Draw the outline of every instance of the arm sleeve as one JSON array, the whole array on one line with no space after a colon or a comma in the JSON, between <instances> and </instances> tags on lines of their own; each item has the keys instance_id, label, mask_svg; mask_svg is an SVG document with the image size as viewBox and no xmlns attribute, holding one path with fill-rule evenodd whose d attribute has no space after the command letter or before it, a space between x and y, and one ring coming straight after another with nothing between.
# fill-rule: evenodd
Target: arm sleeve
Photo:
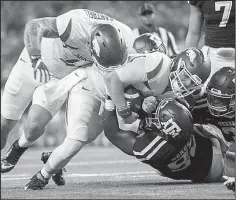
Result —
<instances>
[{"instance_id":1,"label":"arm sleeve","mask_svg":"<svg viewBox=\"0 0 236 200\"><path fill-rule=\"evenodd\" d=\"M143 62L142 61L138 59L130 62L124 67L116 70L116 72L119 78L124 85L128 85L138 83L143 82L146 80L147 74L146 76L145 66L145 62L141 63L139 62Z\"/></svg>"},{"instance_id":2,"label":"arm sleeve","mask_svg":"<svg viewBox=\"0 0 236 200\"><path fill-rule=\"evenodd\" d=\"M70 36L72 29L73 24L71 23L81 23L85 24L85 23L89 24L90 22L89 16L86 13L84 9L73 9L75 10L71 10L63 14L58 16L56 19L57 28L59 33L59 35L62 41L64 42L68 41L67 40ZM79 25L78 28L80 27Z\"/></svg>"},{"instance_id":3,"label":"arm sleeve","mask_svg":"<svg viewBox=\"0 0 236 200\"><path fill-rule=\"evenodd\" d=\"M167 159L174 150L174 147L170 144L164 139L162 137L155 133L147 133L142 136L137 138L133 148L133 152L137 159L138 159L143 162L147 162L147 163L151 161L155 162L155 161L160 159L163 160Z\"/></svg>"}]
</instances>

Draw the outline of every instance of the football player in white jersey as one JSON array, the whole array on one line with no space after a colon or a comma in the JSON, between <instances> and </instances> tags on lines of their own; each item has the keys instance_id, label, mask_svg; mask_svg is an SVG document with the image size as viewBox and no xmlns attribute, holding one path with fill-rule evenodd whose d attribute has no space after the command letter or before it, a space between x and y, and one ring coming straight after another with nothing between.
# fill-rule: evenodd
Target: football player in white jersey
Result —
<instances>
[{"instance_id":1,"label":"football player in white jersey","mask_svg":"<svg viewBox=\"0 0 236 200\"><path fill-rule=\"evenodd\" d=\"M33 102L28 114L26 125L20 139L15 141L7 153L5 157L1 159L1 173L8 172L13 169L20 157L31 144L39 137L43 134L45 127L62 105L69 94L66 93L58 98L54 98L54 102L46 99L45 89L52 87L62 78L79 68L83 67L81 74L77 73L71 74L72 78L71 82L76 79L76 83L85 78L85 68L93 64L93 59L91 50L91 46L96 46L95 42L91 42L91 34L101 25L100 30L102 34L103 29L111 28L120 40L124 48L128 48L128 51L132 51L132 47L134 39L132 30L124 24L116 20L105 15L84 9L76 9L68 12L57 17L48 17L36 19L31 21L26 24L24 37L25 47L18 61L14 67L6 84L2 99L1 120L1 132L2 150L5 145L7 137L10 132L21 117L26 107L33 98ZM109 53L115 54L119 59L112 63L120 62L120 59L127 59L118 56L123 53L114 48L114 51ZM87 113L82 109L93 109L88 103L87 107L80 106L80 101L76 105L81 107L80 114ZM83 87L84 94L90 88L89 84ZM85 102L89 98L87 94L82 95L84 98L81 104ZM87 137L87 133L80 133L81 137ZM74 127L67 127L75 131L79 131ZM104 45L111 46L104 39ZM98 53L99 49L94 48L94 52ZM101 101L96 101L99 106ZM68 104L68 110L70 110L70 104ZM81 117L85 119L86 115ZM99 33L96 32L98 38ZM84 123L87 123L86 119Z\"/></svg>"}]
</instances>

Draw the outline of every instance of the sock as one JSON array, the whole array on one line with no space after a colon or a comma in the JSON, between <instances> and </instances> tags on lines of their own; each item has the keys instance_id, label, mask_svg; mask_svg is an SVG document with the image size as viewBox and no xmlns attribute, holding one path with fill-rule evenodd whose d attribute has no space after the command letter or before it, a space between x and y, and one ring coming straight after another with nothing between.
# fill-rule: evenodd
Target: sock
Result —
<instances>
[{"instance_id":1,"label":"sock","mask_svg":"<svg viewBox=\"0 0 236 200\"><path fill-rule=\"evenodd\" d=\"M25 147L23 148L31 146L33 143L34 142L31 142L26 139L24 131L23 132L19 140L18 139L18 143L20 147Z\"/></svg>"},{"instance_id":2,"label":"sock","mask_svg":"<svg viewBox=\"0 0 236 200\"><path fill-rule=\"evenodd\" d=\"M52 175L46 171L48 170L45 169L45 165L44 165L41 171L41 173L44 177L49 179L49 177L50 179Z\"/></svg>"}]
</instances>

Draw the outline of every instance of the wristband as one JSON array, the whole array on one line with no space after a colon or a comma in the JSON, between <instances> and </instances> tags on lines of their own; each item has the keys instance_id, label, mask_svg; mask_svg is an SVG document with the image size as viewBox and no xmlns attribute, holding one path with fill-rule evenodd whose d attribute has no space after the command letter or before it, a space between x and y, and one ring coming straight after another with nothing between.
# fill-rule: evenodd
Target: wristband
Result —
<instances>
[{"instance_id":1,"label":"wristband","mask_svg":"<svg viewBox=\"0 0 236 200\"><path fill-rule=\"evenodd\" d=\"M41 57L41 51L37 49L36 49L29 51L30 59L33 60L40 59Z\"/></svg>"},{"instance_id":2,"label":"wristband","mask_svg":"<svg viewBox=\"0 0 236 200\"><path fill-rule=\"evenodd\" d=\"M125 107L117 108L117 111L120 117L125 118L129 117L132 113L133 112L129 109L131 108L127 106Z\"/></svg>"},{"instance_id":3,"label":"wristband","mask_svg":"<svg viewBox=\"0 0 236 200\"><path fill-rule=\"evenodd\" d=\"M31 61L37 60L41 58L41 56L30 56Z\"/></svg>"}]
</instances>

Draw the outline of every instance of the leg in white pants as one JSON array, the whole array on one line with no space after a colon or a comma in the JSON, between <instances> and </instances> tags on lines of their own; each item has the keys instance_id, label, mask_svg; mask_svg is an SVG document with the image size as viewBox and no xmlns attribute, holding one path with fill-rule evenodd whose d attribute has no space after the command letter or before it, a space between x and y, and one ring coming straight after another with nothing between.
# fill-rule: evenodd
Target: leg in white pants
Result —
<instances>
[{"instance_id":1,"label":"leg in white pants","mask_svg":"<svg viewBox=\"0 0 236 200\"><path fill-rule=\"evenodd\" d=\"M34 93L33 98L32 106L31 107L28 114L26 123L24 129L24 135L27 141L31 142L31 143L35 141L43 134L46 126L59 110L63 104L67 97L67 95L65 95L59 99L56 100L52 102L47 102L45 95L44 88L55 84L58 82L58 79L54 79L52 80L46 84L37 88ZM21 140L20 139L19 143L21 147L29 147L27 146L24 145L24 142L20 144Z\"/></svg>"},{"instance_id":2,"label":"leg in white pants","mask_svg":"<svg viewBox=\"0 0 236 200\"><path fill-rule=\"evenodd\" d=\"M36 87L37 87L43 84L35 80L33 74L33 70L29 56L26 49L24 48L17 62L13 68L7 81L5 87L2 98L1 105L1 150L3 149L6 143L8 136L10 132L21 118L25 110L31 101Z\"/></svg>"},{"instance_id":3,"label":"leg in white pants","mask_svg":"<svg viewBox=\"0 0 236 200\"><path fill-rule=\"evenodd\" d=\"M208 82L209 82L211 77L215 72L224 67L234 67L235 69L235 49L231 48L212 48L208 46L203 46L202 50L204 54L209 56L211 60L211 73L204 85L206 86Z\"/></svg>"},{"instance_id":4,"label":"leg in white pants","mask_svg":"<svg viewBox=\"0 0 236 200\"><path fill-rule=\"evenodd\" d=\"M101 133L103 129L102 116L99 116L99 113L101 102L98 96L89 79L85 79L75 86L71 91L68 99L67 122L67 135L63 143L53 151L47 162L42 170L42 174L47 177L49 177L62 168L69 162L74 155L76 155L85 144L93 140ZM84 89L81 88L84 87Z\"/></svg>"}]
</instances>

